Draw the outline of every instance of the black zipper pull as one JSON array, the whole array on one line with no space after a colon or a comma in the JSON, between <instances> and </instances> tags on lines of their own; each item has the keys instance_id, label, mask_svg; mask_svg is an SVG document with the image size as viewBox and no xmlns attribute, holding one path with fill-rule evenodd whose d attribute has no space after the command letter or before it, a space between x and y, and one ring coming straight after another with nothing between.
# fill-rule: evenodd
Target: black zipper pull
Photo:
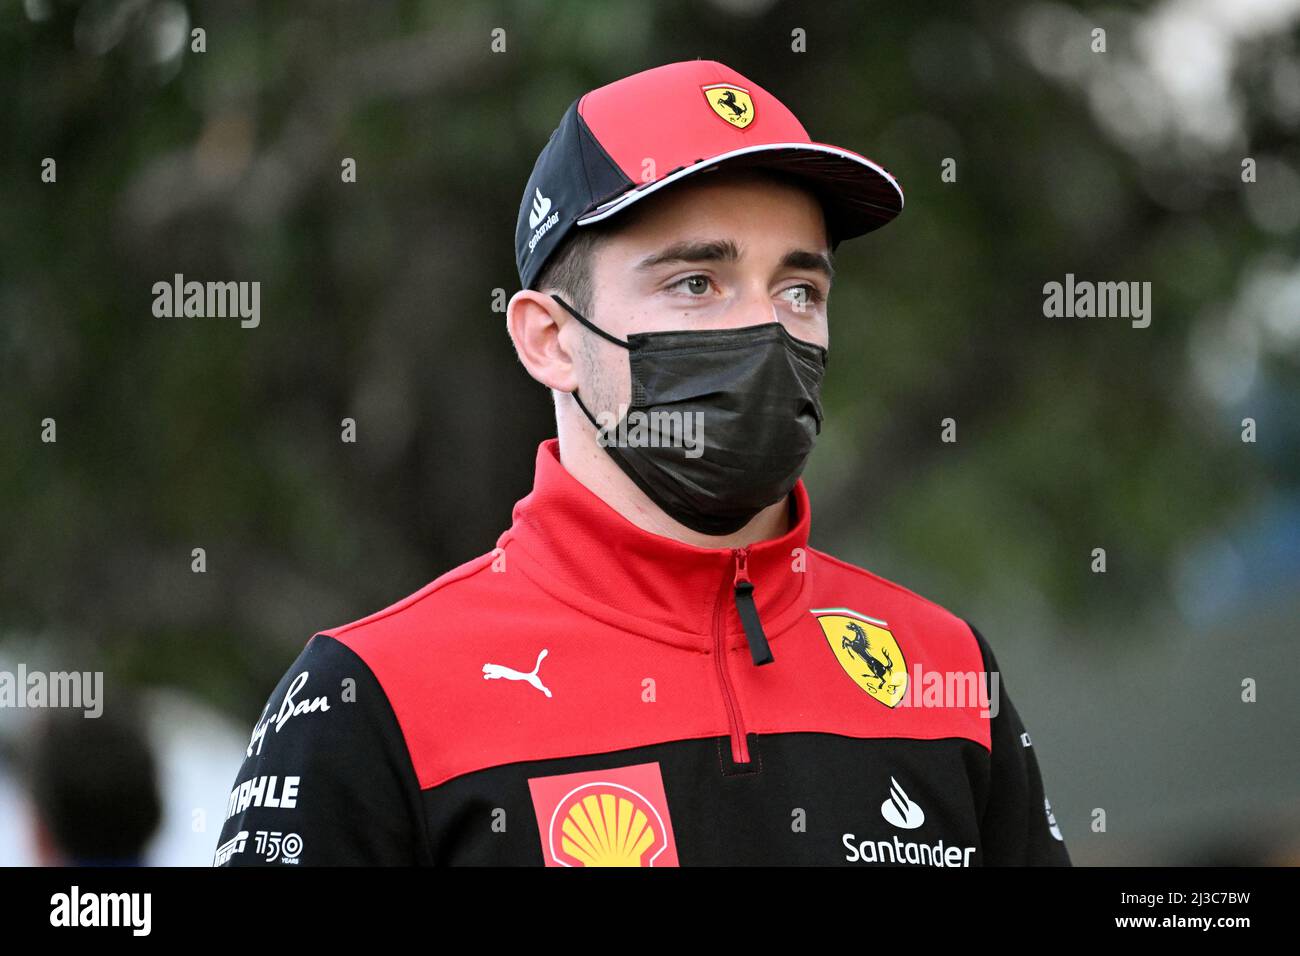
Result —
<instances>
[{"instance_id":1,"label":"black zipper pull","mask_svg":"<svg viewBox=\"0 0 1300 956\"><path fill-rule=\"evenodd\" d=\"M734 598L737 611L742 623L755 665L761 665L774 662L757 610L753 595L754 586L747 573L748 547L740 549L733 549L736 559L736 570L734 580Z\"/></svg>"}]
</instances>

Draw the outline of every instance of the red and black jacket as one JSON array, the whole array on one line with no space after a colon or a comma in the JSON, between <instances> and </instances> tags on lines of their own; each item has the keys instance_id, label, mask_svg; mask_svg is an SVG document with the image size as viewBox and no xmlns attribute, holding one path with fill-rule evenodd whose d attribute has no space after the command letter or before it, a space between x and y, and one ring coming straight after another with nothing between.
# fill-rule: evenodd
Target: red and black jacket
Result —
<instances>
[{"instance_id":1,"label":"red and black jacket","mask_svg":"<svg viewBox=\"0 0 1300 956\"><path fill-rule=\"evenodd\" d=\"M533 491L515 505L512 525L493 550L451 571L386 610L313 636L268 699L230 793L214 862L219 865L343 864L444 865L1070 865L1070 858L1048 803L1033 748L986 641L969 623L906 589L809 547L810 503L802 480L790 496L792 523L787 534L739 549L702 549L638 529L565 471L552 438L539 446Z\"/></svg>"}]
</instances>

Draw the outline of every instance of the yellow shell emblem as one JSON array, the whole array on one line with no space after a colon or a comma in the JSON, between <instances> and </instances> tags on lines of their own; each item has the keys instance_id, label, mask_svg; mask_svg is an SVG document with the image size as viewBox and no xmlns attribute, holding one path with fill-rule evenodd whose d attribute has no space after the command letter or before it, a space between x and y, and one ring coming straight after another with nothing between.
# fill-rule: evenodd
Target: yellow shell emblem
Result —
<instances>
[{"instance_id":1,"label":"yellow shell emblem","mask_svg":"<svg viewBox=\"0 0 1300 956\"><path fill-rule=\"evenodd\" d=\"M902 650L885 622L846 608L812 609L835 656L847 674L868 694L890 708L895 707L906 693L908 677L906 661Z\"/></svg>"},{"instance_id":2,"label":"yellow shell emblem","mask_svg":"<svg viewBox=\"0 0 1300 956\"><path fill-rule=\"evenodd\" d=\"M647 814L634 798L635 792L621 793L597 784L598 789L581 796L570 804L561 822L561 850L585 866L615 866L638 867L652 865L653 856L646 858L650 850L664 847L663 827L657 825L659 821Z\"/></svg>"},{"instance_id":3,"label":"yellow shell emblem","mask_svg":"<svg viewBox=\"0 0 1300 956\"><path fill-rule=\"evenodd\" d=\"M753 120L755 115L754 105L748 91L738 87L724 84L701 87L707 101L715 114L737 128L747 127Z\"/></svg>"}]
</instances>

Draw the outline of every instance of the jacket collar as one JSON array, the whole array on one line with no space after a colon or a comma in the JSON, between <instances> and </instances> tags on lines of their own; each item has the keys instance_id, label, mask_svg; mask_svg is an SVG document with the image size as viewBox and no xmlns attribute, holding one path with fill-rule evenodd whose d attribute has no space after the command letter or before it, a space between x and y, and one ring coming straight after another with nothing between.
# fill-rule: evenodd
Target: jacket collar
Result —
<instances>
[{"instance_id":1,"label":"jacket collar","mask_svg":"<svg viewBox=\"0 0 1300 956\"><path fill-rule=\"evenodd\" d=\"M548 593L589 616L644 637L707 652L713 648L716 628L728 648L744 644L746 639L732 600L738 554L743 550L755 602L769 641L806 614L810 504L802 478L797 482L788 499L793 509L791 528L783 535L749 545L746 549L702 548L646 531L629 521L570 474L560 461L558 438L547 439L538 446L533 489L514 506L512 527L498 538L507 574L517 568Z\"/></svg>"}]
</instances>

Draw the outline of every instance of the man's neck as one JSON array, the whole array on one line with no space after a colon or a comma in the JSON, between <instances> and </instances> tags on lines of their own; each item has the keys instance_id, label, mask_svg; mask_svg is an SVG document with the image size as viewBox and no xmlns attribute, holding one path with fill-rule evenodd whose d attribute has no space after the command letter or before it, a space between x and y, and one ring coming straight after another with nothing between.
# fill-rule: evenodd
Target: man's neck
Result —
<instances>
[{"instance_id":1,"label":"man's neck","mask_svg":"<svg viewBox=\"0 0 1300 956\"><path fill-rule=\"evenodd\" d=\"M789 496L758 512L742 529L727 535L708 535L689 528L669 516L642 491L618 466L606 451L595 443L594 433L582 434L562 426L558 431L560 462L570 474L612 508L642 530L701 548L725 548L740 547L783 535L790 529Z\"/></svg>"}]
</instances>

